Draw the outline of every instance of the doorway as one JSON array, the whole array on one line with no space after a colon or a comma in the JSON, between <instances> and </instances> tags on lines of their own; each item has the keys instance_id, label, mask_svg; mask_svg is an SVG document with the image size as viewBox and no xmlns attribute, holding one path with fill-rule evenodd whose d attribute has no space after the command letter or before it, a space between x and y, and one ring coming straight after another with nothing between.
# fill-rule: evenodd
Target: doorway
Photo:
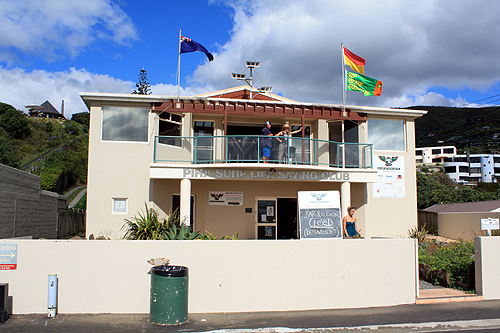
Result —
<instances>
[{"instance_id":1,"label":"doorway","mask_svg":"<svg viewBox=\"0 0 500 333\"><path fill-rule=\"evenodd\" d=\"M298 239L297 206L297 198L257 198L256 203L256 239Z\"/></svg>"},{"instance_id":2,"label":"doorway","mask_svg":"<svg viewBox=\"0 0 500 333\"><path fill-rule=\"evenodd\" d=\"M297 207L297 198L277 198L277 239L298 239L298 232Z\"/></svg>"}]
</instances>

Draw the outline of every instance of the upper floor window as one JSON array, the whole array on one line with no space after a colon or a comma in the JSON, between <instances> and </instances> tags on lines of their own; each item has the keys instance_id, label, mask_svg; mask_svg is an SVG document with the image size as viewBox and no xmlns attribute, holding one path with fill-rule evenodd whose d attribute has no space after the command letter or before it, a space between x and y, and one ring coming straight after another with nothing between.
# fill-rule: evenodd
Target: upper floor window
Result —
<instances>
[{"instance_id":1,"label":"upper floor window","mask_svg":"<svg viewBox=\"0 0 500 333\"><path fill-rule=\"evenodd\" d=\"M162 112L159 116L159 133L160 137L159 139L159 143L177 146L181 147L181 141L182 117L183 116L167 112Z\"/></svg>"},{"instance_id":2,"label":"upper floor window","mask_svg":"<svg viewBox=\"0 0 500 333\"><path fill-rule=\"evenodd\" d=\"M102 140L113 141L125 141L148 142L148 132L149 108L129 107L118 107L102 106Z\"/></svg>"},{"instance_id":3,"label":"upper floor window","mask_svg":"<svg viewBox=\"0 0 500 333\"><path fill-rule=\"evenodd\" d=\"M432 149L432 154L441 154L441 149Z\"/></svg>"},{"instance_id":4,"label":"upper floor window","mask_svg":"<svg viewBox=\"0 0 500 333\"><path fill-rule=\"evenodd\" d=\"M368 142L373 144L373 150L392 150L405 151L405 140L404 121L400 120L372 119L368 119L367 123L368 125Z\"/></svg>"},{"instance_id":5,"label":"upper floor window","mask_svg":"<svg viewBox=\"0 0 500 333\"><path fill-rule=\"evenodd\" d=\"M448 154L454 154L455 152L454 148L444 148L443 151L443 153Z\"/></svg>"}]
</instances>

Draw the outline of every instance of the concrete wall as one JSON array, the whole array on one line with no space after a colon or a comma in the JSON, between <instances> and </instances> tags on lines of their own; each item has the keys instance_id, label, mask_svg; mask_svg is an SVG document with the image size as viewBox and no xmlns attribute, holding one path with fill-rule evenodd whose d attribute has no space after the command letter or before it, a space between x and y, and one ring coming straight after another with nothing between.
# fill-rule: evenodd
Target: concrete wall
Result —
<instances>
[{"instance_id":1,"label":"concrete wall","mask_svg":"<svg viewBox=\"0 0 500 333\"><path fill-rule=\"evenodd\" d=\"M409 230L417 227L418 220L417 215L416 169L414 152L415 146L415 131L413 119L407 118L405 122L406 151L389 151L373 150L374 159L376 155L397 156L404 158L405 198L374 198L373 193L373 183L367 183L367 204L365 213L367 217L366 228L366 234L373 236L406 236ZM368 142L367 138L364 142Z\"/></svg>"},{"instance_id":2,"label":"concrete wall","mask_svg":"<svg viewBox=\"0 0 500 333\"><path fill-rule=\"evenodd\" d=\"M361 240L307 240L259 241L255 240L223 241L92 241L5 240L1 242L17 244L18 270L2 271L2 282L9 282L9 292L13 299L13 310L15 314L30 313L46 313L48 274L57 274L59 281L58 301L60 313L149 313L150 266L146 261L153 257L165 257L171 259L171 264L187 266L189 270L189 313L256 311L275 311L383 306L415 303L416 289L415 241L411 239L367 239Z\"/></svg>"},{"instance_id":3,"label":"concrete wall","mask_svg":"<svg viewBox=\"0 0 500 333\"><path fill-rule=\"evenodd\" d=\"M123 234L120 229L124 222L124 218L130 218L142 209L149 196L150 185L149 174L149 166L153 159L154 141L154 116L150 115L149 132L149 142L129 142L101 141L102 116L101 103L91 107L90 114L89 149L87 195L87 222L86 231L87 237L93 233L95 237L102 236L119 239ZM123 214L112 212L112 198L127 199L127 213ZM137 107L149 107L149 104L138 104ZM113 103L107 103L103 105L109 106Z\"/></svg>"},{"instance_id":4,"label":"concrete wall","mask_svg":"<svg viewBox=\"0 0 500 333\"><path fill-rule=\"evenodd\" d=\"M481 229L481 219L490 218L500 218L500 213L496 212L494 213L438 213L438 231L439 235L448 238L470 240L485 233Z\"/></svg>"},{"instance_id":5,"label":"concrete wall","mask_svg":"<svg viewBox=\"0 0 500 333\"><path fill-rule=\"evenodd\" d=\"M0 164L0 237L4 238L13 237L31 236L35 238L57 238L57 216L59 195L56 193L40 190L40 177L11 167Z\"/></svg>"},{"instance_id":6,"label":"concrete wall","mask_svg":"<svg viewBox=\"0 0 500 333\"><path fill-rule=\"evenodd\" d=\"M500 252L500 237L474 237L475 257L476 285L476 292L484 297L485 300L500 299L500 283L498 282L500 269L499 268L499 260L498 255Z\"/></svg>"}]
</instances>

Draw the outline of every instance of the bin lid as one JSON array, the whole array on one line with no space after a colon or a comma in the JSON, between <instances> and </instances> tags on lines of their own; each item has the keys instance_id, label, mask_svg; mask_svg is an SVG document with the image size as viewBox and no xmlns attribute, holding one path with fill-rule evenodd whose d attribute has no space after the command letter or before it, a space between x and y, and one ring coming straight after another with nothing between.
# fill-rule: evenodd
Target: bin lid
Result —
<instances>
[{"instance_id":1,"label":"bin lid","mask_svg":"<svg viewBox=\"0 0 500 333\"><path fill-rule=\"evenodd\" d=\"M151 269L153 274L160 275L160 276L179 277L183 277L188 276L188 268L184 266L158 265L160 266L155 266Z\"/></svg>"}]
</instances>

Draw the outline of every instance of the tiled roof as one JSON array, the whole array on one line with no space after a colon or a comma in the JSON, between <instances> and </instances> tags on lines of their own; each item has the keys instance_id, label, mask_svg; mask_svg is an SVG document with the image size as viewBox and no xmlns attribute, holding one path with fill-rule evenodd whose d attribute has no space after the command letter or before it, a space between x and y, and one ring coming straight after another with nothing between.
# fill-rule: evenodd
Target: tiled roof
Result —
<instances>
[{"instance_id":1,"label":"tiled roof","mask_svg":"<svg viewBox=\"0 0 500 333\"><path fill-rule=\"evenodd\" d=\"M487 212L500 211L500 200L493 200L489 201L468 202L460 203L436 204L425 209L423 211L432 212L442 213L449 212Z\"/></svg>"}]
</instances>

